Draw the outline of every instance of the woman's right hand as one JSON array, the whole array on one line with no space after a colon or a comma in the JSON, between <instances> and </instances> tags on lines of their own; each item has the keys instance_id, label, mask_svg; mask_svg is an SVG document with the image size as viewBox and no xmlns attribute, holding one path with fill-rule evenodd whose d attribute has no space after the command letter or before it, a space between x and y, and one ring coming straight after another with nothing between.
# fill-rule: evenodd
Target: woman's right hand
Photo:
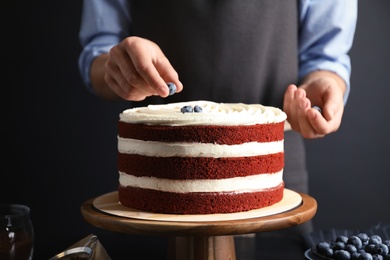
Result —
<instances>
[{"instance_id":1,"label":"woman's right hand","mask_svg":"<svg viewBox=\"0 0 390 260\"><path fill-rule=\"evenodd\" d=\"M104 65L104 80L110 89L123 99L131 101L138 101L143 100L147 97L154 95L158 95L162 97L167 97L169 93L167 82L173 82L177 88L176 92L180 92L183 86L179 79L178 74L172 66L158 45L151 41L140 37L131 36L126 38L120 43L112 48L109 53Z\"/></svg>"}]
</instances>

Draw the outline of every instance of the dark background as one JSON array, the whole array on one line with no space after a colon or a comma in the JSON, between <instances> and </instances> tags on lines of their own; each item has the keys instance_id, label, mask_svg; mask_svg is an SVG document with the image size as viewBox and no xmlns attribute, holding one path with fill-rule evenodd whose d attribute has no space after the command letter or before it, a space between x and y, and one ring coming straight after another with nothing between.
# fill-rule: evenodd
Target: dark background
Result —
<instances>
[{"instance_id":1,"label":"dark background","mask_svg":"<svg viewBox=\"0 0 390 260\"><path fill-rule=\"evenodd\" d=\"M77 67L77 61L81 48L78 37L82 1L57 0L53 1L34 1L24 4L18 2L11 4L2 3L2 18L10 11L12 18L2 22L2 108L2 171L0 181L0 203L19 203L29 205L35 229L36 247L35 259L46 259L91 233L98 234L104 243L115 237L126 238L133 235L116 234L96 228L84 221L80 212L82 202L117 189L116 153L117 149L116 130L118 114L129 105L125 103L111 103L98 99L86 90L81 81ZM345 111L344 120L339 131L322 139L307 141L307 161L310 174L310 194L318 201L318 211L313 220L317 231L333 227L357 229L369 227L379 222L390 223L390 184L390 145L388 124L390 108L390 0L361 0L359 4L359 15L354 44L350 53L352 60L351 94ZM146 238L139 235L137 240L141 245Z\"/></svg>"}]
</instances>

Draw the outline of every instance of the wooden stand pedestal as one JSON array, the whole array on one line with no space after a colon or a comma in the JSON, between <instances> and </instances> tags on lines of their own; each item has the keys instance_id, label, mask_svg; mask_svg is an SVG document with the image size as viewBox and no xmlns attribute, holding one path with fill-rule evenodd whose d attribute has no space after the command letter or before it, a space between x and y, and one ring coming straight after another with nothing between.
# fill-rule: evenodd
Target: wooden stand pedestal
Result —
<instances>
[{"instance_id":1,"label":"wooden stand pedestal","mask_svg":"<svg viewBox=\"0 0 390 260\"><path fill-rule=\"evenodd\" d=\"M171 238L169 243L168 254L168 259L198 259L219 260L236 259L234 241L234 235L271 231L291 227L305 222L309 220L315 215L317 208L317 203L315 199L305 194L300 194L302 198L302 204L296 208L280 213L267 216L233 220L219 221L190 222L176 221L155 221L132 218L121 217L105 213L97 209L93 205L94 198L87 201L81 206L81 212L85 220L92 225L103 229L118 232L131 234L154 235L163 235Z\"/></svg>"},{"instance_id":2,"label":"wooden stand pedestal","mask_svg":"<svg viewBox=\"0 0 390 260\"><path fill-rule=\"evenodd\" d=\"M173 260L179 260L186 259L190 260L201 259L218 259L235 260L236 258L234 240L234 236L208 236L204 237L176 237L170 238L169 242L168 255L168 259Z\"/></svg>"}]
</instances>

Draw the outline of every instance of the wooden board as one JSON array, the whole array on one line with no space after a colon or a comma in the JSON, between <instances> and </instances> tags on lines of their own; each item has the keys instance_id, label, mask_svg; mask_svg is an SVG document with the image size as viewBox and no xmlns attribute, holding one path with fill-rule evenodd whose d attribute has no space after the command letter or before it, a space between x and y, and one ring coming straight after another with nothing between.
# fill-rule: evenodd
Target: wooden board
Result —
<instances>
[{"instance_id":1,"label":"wooden board","mask_svg":"<svg viewBox=\"0 0 390 260\"><path fill-rule=\"evenodd\" d=\"M185 215L167 214L161 214L142 211L126 207L120 204L118 200L118 194L116 191L105 194L94 199L93 204L94 207L99 210L109 214L122 217L139 219L159 221L197 222L220 221L235 220L253 218L268 216L284 212L300 206L302 202L302 197L297 193L289 189L285 189L283 199L279 202L273 205L259 209L243 212L234 213L214 214Z\"/></svg>"},{"instance_id":2,"label":"wooden board","mask_svg":"<svg viewBox=\"0 0 390 260\"><path fill-rule=\"evenodd\" d=\"M315 199L305 194L300 194L302 201L301 205L291 210L268 216L243 219L238 220L218 221L156 221L116 216L96 209L93 205L94 198L88 200L83 203L81 207L81 212L85 221L96 227L112 231L131 234L156 235L173 236L217 236L254 233L276 230L298 225L311 219L315 214L317 210L317 203Z\"/></svg>"}]
</instances>

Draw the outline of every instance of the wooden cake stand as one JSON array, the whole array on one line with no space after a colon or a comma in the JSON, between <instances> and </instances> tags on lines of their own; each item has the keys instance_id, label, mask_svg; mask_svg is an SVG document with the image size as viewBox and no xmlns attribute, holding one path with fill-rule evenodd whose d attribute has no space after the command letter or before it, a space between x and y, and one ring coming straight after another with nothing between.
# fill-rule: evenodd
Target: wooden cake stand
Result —
<instances>
[{"instance_id":1,"label":"wooden cake stand","mask_svg":"<svg viewBox=\"0 0 390 260\"><path fill-rule=\"evenodd\" d=\"M315 199L305 194L296 193L292 191L286 190L290 196L299 196L299 203L288 208L289 201L287 200L287 210L282 208L280 212L268 213L262 214L261 212L251 216L235 217L241 215L229 214L222 214L213 215L209 219L207 215L193 215L186 218L180 218L180 215L174 215L165 219L165 215L161 215L137 211L133 211L127 216L128 209L118 203L117 192L112 192L84 202L81 207L81 212L85 220L92 225L96 227L111 231L131 234L152 235L161 235L169 237L168 259L229 259L233 260L236 259L234 240L234 235L271 231L295 226L303 223L311 219L315 214L317 210L317 203ZM220 221L218 216L227 216L227 218L222 217Z\"/></svg>"}]
</instances>

